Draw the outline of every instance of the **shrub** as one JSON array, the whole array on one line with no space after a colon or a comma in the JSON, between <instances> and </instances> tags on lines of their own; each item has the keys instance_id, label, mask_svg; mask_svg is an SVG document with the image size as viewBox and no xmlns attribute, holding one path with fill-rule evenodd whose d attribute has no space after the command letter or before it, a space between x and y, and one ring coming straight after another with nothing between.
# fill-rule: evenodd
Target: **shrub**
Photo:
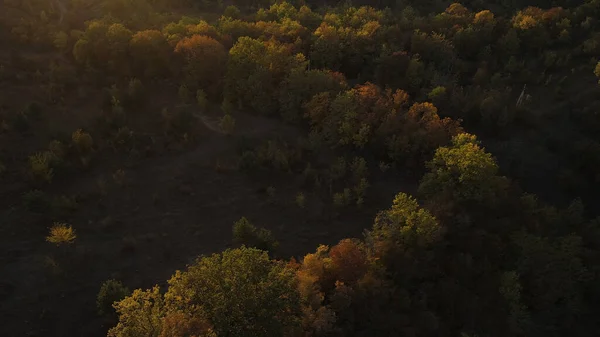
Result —
<instances>
[{"instance_id":1,"label":"shrub","mask_svg":"<svg viewBox=\"0 0 600 337\"><path fill-rule=\"evenodd\" d=\"M252 224L244 217L234 223L233 230L233 239L235 244L244 245L271 252L277 248L279 244L274 238L269 230L262 228L259 229Z\"/></svg>"},{"instance_id":2,"label":"shrub","mask_svg":"<svg viewBox=\"0 0 600 337\"><path fill-rule=\"evenodd\" d=\"M36 213L44 213L49 209L50 203L45 193L39 190L33 190L28 192L23 195L23 199L25 206L27 210Z\"/></svg>"},{"instance_id":3,"label":"shrub","mask_svg":"<svg viewBox=\"0 0 600 337\"><path fill-rule=\"evenodd\" d=\"M92 148L93 144L93 140L90 134L85 132L81 129L79 129L72 133L72 141L76 149L81 153L88 153Z\"/></svg>"},{"instance_id":4,"label":"shrub","mask_svg":"<svg viewBox=\"0 0 600 337\"><path fill-rule=\"evenodd\" d=\"M120 169L117 169L113 174L113 179L117 185L118 184L119 186L123 186L125 183L126 174L124 170Z\"/></svg>"},{"instance_id":5,"label":"shrub","mask_svg":"<svg viewBox=\"0 0 600 337\"><path fill-rule=\"evenodd\" d=\"M266 188L266 192L268 197L270 201L274 200L275 196L276 190L273 186L270 186Z\"/></svg>"},{"instance_id":6,"label":"shrub","mask_svg":"<svg viewBox=\"0 0 600 337\"><path fill-rule=\"evenodd\" d=\"M44 152L36 153L29 157L30 172L33 178L41 181L51 182L53 175L53 170L51 166L52 162L54 158L54 154L48 150Z\"/></svg>"},{"instance_id":7,"label":"shrub","mask_svg":"<svg viewBox=\"0 0 600 337\"><path fill-rule=\"evenodd\" d=\"M202 112L205 112L207 107L207 98L206 94L203 90L199 89L196 94L196 100L199 107Z\"/></svg>"},{"instance_id":8,"label":"shrub","mask_svg":"<svg viewBox=\"0 0 600 337\"><path fill-rule=\"evenodd\" d=\"M594 72L594 73L599 79L599 84L600 82L600 60L596 65Z\"/></svg>"},{"instance_id":9,"label":"shrub","mask_svg":"<svg viewBox=\"0 0 600 337\"><path fill-rule=\"evenodd\" d=\"M224 17L228 17L234 19L239 19L241 15L241 13L239 9L235 6L231 5L227 7L226 7L223 14Z\"/></svg>"},{"instance_id":10,"label":"shrub","mask_svg":"<svg viewBox=\"0 0 600 337\"><path fill-rule=\"evenodd\" d=\"M300 192L296 197L296 203L300 208L304 208L305 207L306 199L304 193Z\"/></svg>"},{"instance_id":11,"label":"shrub","mask_svg":"<svg viewBox=\"0 0 600 337\"><path fill-rule=\"evenodd\" d=\"M115 313L113 306L114 303L122 300L126 297L130 295L131 291L120 282L112 279L111 279L104 282L101 287L97 295L97 300L96 302L99 315L106 315Z\"/></svg>"},{"instance_id":12,"label":"shrub","mask_svg":"<svg viewBox=\"0 0 600 337\"><path fill-rule=\"evenodd\" d=\"M343 192L335 193L333 197L333 202L336 207L343 207L347 206L351 203L352 199L352 194L350 189L346 188Z\"/></svg>"},{"instance_id":13,"label":"shrub","mask_svg":"<svg viewBox=\"0 0 600 337\"><path fill-rule=\"evenodd\" d=\"M77 201L75 197L69 197L62 195L63 196L58 196L53 199L52 204L55 213L60 215L63 214L71 212L77 209L78 205Z\"/></svg>"},{"instance_id":14,"label":"shrub","mask_svg":"<svg viewBox=\"0 0 600 337\"><path fill-rule=\"evenodd\" d=\"M50 229L49 234L46 238L46 241L54 244L58 246L69 244L71 244L75 241L76 237L75 231L71 226L67 226L67 224L61 223L56 223L56 221Z\"/></svg>"},{"instance_id":15,"label":"shrub","mask_svg":"<svg viewBox=\"0 0 600 337\"><path fill-rule=\"evenodd\" d=\"M233 104L229 101L231 100L224 99L221 105L222 112L223 111L226 115L232 113L234 108Z\"/></svg>"},{"instance_id":16,"label":"shrub","mask_svg":"<svg viewBox=\"0 0 600 337\"><path fill-rule=\"evenodd\" d=\"M236 119L231 116L232 115L226 114L221 120L219 124L220 128L221 128L222 132L228 135L232 134L234 130L236 121L234 120Z\"/></svg>"},{"instance_id":17,"label":"shrub","mask_svg":"<svg viewBox=\"0 0 600 337\"><path fill-rule=\"evenodd\" d=\"M64 145L58 140L54 140L50 142L48 146L48 150L54 155L53 161L56 162L63 159L66 155L66 151Z\"/></svg>"}]
</instances>

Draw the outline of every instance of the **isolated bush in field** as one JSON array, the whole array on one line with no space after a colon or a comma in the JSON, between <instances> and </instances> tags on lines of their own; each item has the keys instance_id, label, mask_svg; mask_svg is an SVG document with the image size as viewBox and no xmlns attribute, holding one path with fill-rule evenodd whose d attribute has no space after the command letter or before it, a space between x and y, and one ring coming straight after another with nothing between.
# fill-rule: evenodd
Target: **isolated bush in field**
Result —
<instances>
[{"instance_id":1,"label":"isolated bush in field","mask_svg":"<svg viewBox=\"0 0 600 337\"><path fill-rule=\"evenodd\" d=\"M266 188L266 192L269 199L269 200L273 200L275 197L276 190L275 187L271 186L270 186Z\"/></svg>"},{"instance_id":2,"label":"isolated bush in field","mask_svg":"<svg viewBox=\"0 0 600 337\"><path fill-rule=\"evenodd\" d=\"M49 200L45 193L39 190L33 190L24 194L23 197L24 204L27 210L31 212L38 213L43 213L49 210L50 204Z\"/></svg>"},{"instance_id":3,"label":"isolated bush in field","mask_svg":"<svg viewBox=\"0 0 600 337\"><path fill-rule=\"evenodd\" d=\"M85 132L81 129L79 129L72 133L72 141L74 145L78 152L82 153L86 153L90 152L93 146L93 140L90 134L86 132Z\"/></svg>"},{"instance_id":4,"label":"isolated bush in field","mask_svg":"<svg viewBox=\"0 0 600 337\"><path fill-rule=\"evenodd\" d=\"M76 234L74 229L66 224L62 223L54 223L50 229L49 234L46 238L46 241L54 244L58 246L70 244L74 242L76 238Z\"/></svg>"},{"instance_id":5,"label":"isolated bush in field","mask_svg":"<svg viewBox=\"0 0 600 337\"><path fill-rule=\"evenodd\" d=\"M352 193L351 189L347 188L345 188L343 192L335 193L333 197L333 202L336 207L344 207L349 205L352 201Z\"/></svg>"},{"instance_id":6,"label":"isolated bush in field","mask_svg":"<svg viewBox=\"0 0 600 337\"><path fill-rule=\"evenodd\" d=\"M120 282L112 279L111 279L104 282L101 287L97 295L97 300L96 302L99 315L106 315L115 313L113 306L114 303L122 300L126 297L130 295L131 291Z\"/></svg>"},{"instance_id":7,"label":"isolated bush in field","mask_svg":"<svg viewBox=\"0 0 600 337\"><path fill-rule=\"evenodd\" d=\"M134 135L133 131L126 127L121 127L123 128L119 128L113 138L112 143L115 149L119 148L130 149L133 145L134 139Z\"/></svg>"},{"instance_id":8,"label":"isolated bush in field","mask_svg":"<svg viewBox=\"0 0 600 337\"><path fill-rule=\"evenodd\" d=\"M77 209L78 205L77 201L75 197L68 197L63 195L55 197L52 201L53 210L55 214L60 215L67 214Z\"/></svg>"},{"instance_id":9,"label":"isolated bush in field","mask_svg":"<svg viewBox=\"0 0 600 337\"><path fill-rule=\"evenodd\" d=\"M272 235L272 234L269 230L262 228L257 228L244 217L234 223L233 230L233 239L235 244L251 247L271 252L277 248L279 244Z\"/></svg>"},{"instance_id":10,"label":"isolated bush in field","mask_svg":"<svg viewBox=\"0 0 600 337\"><path fill-rule=\"evenodd\" d=\"M600 82L600 61L599 61L596 66L594 72L594 73L599 79L599 84Z\"/></svg>"},{"instance_id":11,"label":"isolated bush in field","mask_svg":"<svg viewBox=\"0 0 600 337\"><path fill-rule=\"evenodd\" d=\"M380 171L383 173L387 172L390 168L391 167L390 164L382 161L379 164Z\"/></svg>"},{"instance_id":12,"label":"isolated bush in field","mask_svg":"<svg viewBox=\"0 0 600 337\"><path fill-rule=\"evenodd\" d=\"M206 94L203 90L199 89L196 93L196 101L198 105L198 106L202 112L205 112L207 107L207 103L208 103Z\"/></svg>"},{"instance_id":13,"label":"isolated bush in field","mask_svg":"<svg viewBox=\"0 0 600 337\"><path fill-rule=\"evenodd\" d=\"M66 150L64 145L58 140L54 140L50 142L48 146L48 149L54 156L53 162L57 163L64 158L66 154Z\"/></svg>"},{"instance_id":14,"label":"isolated bush in field","mask_svg":"<svg viewBox=\"0 0 600 337\"><path fill-rule=\"evenodd\" d=\"M231 115L227 114L221 119L221 120L219 124L220 128L221 128L222 132L229 135L233 133L235 126L236 120Z\"/></svg>"},{"instance_id":15,"label":"isolated bush in field","mask_svg":"<svg viewBox=\"0 0 600 337\"><path fill-rule=\"evenodd\" d=\"M306 203L306 199L304 193L300 192L301 193L298 193L295 200L298 207L303 208L304 208Z\"/></svg>"},{"instance_id":16,"label":"isolated bush in field","mask_svg":"<svg viewBox=\"0 0 600 337\"><path fill-rule=\"evenodd\" d=\"M226 99L222 102L221 106L221 110L227 115L232 113L234 109L234 107L230 100Z\"/></svg>"},{"instance_id":17,"label":"isolated bush in field","mask_svg":"<svg viewBox=\"0 0 600 337\"><path fill-rule=\"evenodd\" d=\"M48 151L36 153L29 157L29 164L30 172L34 179L49 182L51 182L53 175L52 163L54 155Z\"/></svg>"},{"instance_id":18,"label":"isolated bush in field","mask_svg":"<svg viewBox=\"0 0 600 337\"><path fill-rule=\"evenodd\" d=\"M120 169L117 169L113 174L113 179L116 184L120 186L123 186L125 183L126 174L124 170Z\"/></svg>"}]
</instances>

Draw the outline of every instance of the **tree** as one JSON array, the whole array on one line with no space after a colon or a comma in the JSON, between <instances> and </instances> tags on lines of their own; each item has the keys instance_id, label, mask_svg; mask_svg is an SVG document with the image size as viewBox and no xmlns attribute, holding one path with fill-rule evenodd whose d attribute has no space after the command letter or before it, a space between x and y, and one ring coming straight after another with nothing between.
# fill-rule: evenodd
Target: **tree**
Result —
<instances>
[{"instance_id":1,"label":"tree","mask_svg":"<svg viewBox=\"0 0 600 337\"><path fill-rule=\"evenodd\" d=\"M302 110L304 105L315 95L321 93L330 92L334 95L347 88L346 80L342 74L329 71L317 70L299 70L291 72L282 84L279 94L279 103L281 113L284 119L290 122L298 122L303 115Z\"/></svg>"},{"instance_id":2,"label":"tree","mask_svg":"<svg viewBox=\"0 0 600 337\"><path fill-rule=\"evenodd\" d=\"M288 334L297 329L300 322L300 305L294 272L283 264L270 260L267 253L253 248L242 247L200 259L185 272L177 272L169 281L169 289L165 296L165 300L179 302L188 307L198 306L203 308L217 335L222 336L279 336Z\"/></svg>"},{"instance_id":3,"label":"tree","mask_svg":"<svg viewBox=\"0 0 600 337\"><path fill-rule=\"evenodd\" d=\"M226 88L225 97L233 101L239 101L245 106L265 114L274 113L278 109L277 98L281 83L289 73L303 69L307 66L303 54L293 54L290 46L284 45L272 40L264 42L247 37L241 37L229 52L229 60L226 77Z\"/></svg>"},{"instance_id":4,"label":"tree","mask_svg":"<svg viewBox=\"0 0 600 337\"><path fill-rule=\"evenodd\" d=\"M224 74L227 61L227 53L221 43L210 37L198 35L193 35L192 37L186 38L178 42L175 48L175 53L181 56L183 60L183 65L182 70L187 83L189 87L201 89L208 93L215 98L220 95L221 81Z\"/></svg>"},{"instance_id":5,"label":"tree","mask_svg":"<svg viewBox=\"0 0 600 337\"><path fill-rule=\"evenodd\" d=\"M162 328L162 320L165 315L165 303L157 285L153 289L143 291L137 288L132 294L121 301L114 304L116 311L119 316L119 321L117 325L109 330L108 337L158 337Z\"/></svg>"},{"instance_id":6,"label":"tree","mask_svg":"<svg viewBox=\"0 0 600 337\"><path fill-rule=\"evenodd\" d=\"M429 171L423 178L419 187L419 191L425 198L446 198L453 203L472 202L491 202L496 199L496 195L507 187L505 178L498 176L498 167L491 155L482 148L474 135L463 133L452 138L452 145L445 147L440 147L435 153L433 160L427 164Z\"/></svg>"},{"instance_id":7,"label":"tree","mask_svg":"<svg viewBox=\"0 0 600 337\"><path fill-rule=\"evenodd\" d=\"M247 247L252 247L272 253L280 245L275 239L270 231L264 228L258 228L251 223L244 217L243 217L234 223L233 230L233 240L235 244L249 246Z\"/></svg>"},{"instance_id":8,"label":"tree","mask_svg":"<svg viewBox=\"0 0 600 337\"><path fill-rule=\"evenodd\" d=\"M596 64L595 68L594 73L599 79L599 84L600 82L600 61Z\"/></svg>"},{"instance_id":9,"label":"tree","mask_svg":"<svg viewBox=\"0 0 600 337\"><path fill-rule=\"evenodd\" d=\"M133 63L134 74L140 78L148 78L164 76L168 74L171 55L171 48L163 34L157 30L143 30L134 34L130 42L130 50Z\"/></svg>"},{"instance_id":10,"label":"tree","mask_svg":"<svg viewBox=\"0 0 600 337\"><path fill-rule=\"evenodd\" d=\"M113 312L113 303L120 301L130 294L129 289L124 286L121 282L111 279L104 282L101 287L97 296L97 308L100 315L105 315L109 314Z\"/></svg>"},{"instance_id":11,"label":"tree","mask_svg":"<svg viewBox=\"0 0 600 337\"><path fill-rule=\"evenodd\" d=\"M392 265L399 262L403 257L406 251L428 248L441 241L444 232L443 228L439 225L437 219L428 211L420 207L416 200L412 197L403 193L397 194L390 209L379 213L376 218L372 229L366 233L366 240L373 249L376 256L381 257L385 263ZM401 269L392 268L395 272ZM420 257L414 254L414 258Z\"/></svg>"}]
</instances>

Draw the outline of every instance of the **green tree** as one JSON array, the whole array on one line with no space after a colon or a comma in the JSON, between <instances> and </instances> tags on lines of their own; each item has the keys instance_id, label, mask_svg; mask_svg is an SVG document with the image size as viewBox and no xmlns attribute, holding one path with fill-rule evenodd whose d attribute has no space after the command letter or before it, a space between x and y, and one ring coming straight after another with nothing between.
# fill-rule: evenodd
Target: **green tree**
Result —
<instances>
[{"instance_id":1,"label":"green tree","mask_svg":"<svg viewBox=\"0 0 600 337\"><path fill-rule=\"evenodd\" d=\"M100 315L105 315L113 313L113 303L123 300L127 296L131 293L129 289L124 286L121 282L111 279L104 282L101 287L97 296L97 308Z\"/></svg>"},{"instance_id":2,"label":"green tree","mask_svg":"<svg viewBox=\"0 0 600 337\"><path fill-rule=\"evenodd\" d=\"M199 35L194 35L191 37L182 39L175 47L175 53L181 57L183 61L182 74L185 78L187 83L190 88L198 88L204 90L213 97L218 97L221 93L222 84L221 82L224 75L227 61L227 53L223 45L216 40L210 37Z\"/></svg>"},{"instance_id":3,"label":"green tree","mask_svg":"<svg viewBox=\"0 0 600 337\"><path fill-rule=\"evenodd\" d=\"M462 133L452 138L452 145L445 147L440 147L435 153L433 160L427 164L429 171L423 178L419 187L419 192L428 199L447 198L446 201L459 203L472 201L481 202L486 201L490 202L495 198L496 194L500 192L507 186L506 178L498 176L498 167L491 154L487 153L480 145L475 136L467 133Z\"/></svg>"},{"instance_id":4,"label":"green tree","mask_svg":"<svg viewBox=\"0 0 600 337\"><path fill-rule=\"evenodd\" d=\"M299 327L301 314L299 296L294 272L281 263L270 260L267 253L253 248L242 247L200 259L185 272L177 272L169 281L169 289L165 296L165 300L179 302L188 307L198 306L203 308L217 335L222 336L278 336L289 335Z\"/></svg>"},{"instance_id":5,"label":"green tree","mask_svg":"<svg viewBox=\"0 0 600 337\"><path fill-rule=\"evenodd\" d=\"M233 230L233 240L235 244L249 246L247 247L252 247L272 253L280 245L275 239L270 231L264 228L258 228L251 223L244 217L243 217L234 223Z\"/></svg>"},{"instance_id":6,"label":"green tree","mask_svg":"<svg viewBox=\"0 0 600 337\"><path fill-rule=\"evenodd\" d=\"M140 289L136 289L132 294L121 301L114 304L116 311L119 316L119 321L117 325L109 330L108 337L158 337L162 328L162 320L166 313L164 300L157 285L153 289L144 291Z\"/></svg>"},{"instance_id":7,"label":"green tree","mask_svg":"<svg viewBox=\"0 0 600 337\"><path fill-rule=\"evenodd\" d=\"M267 114L276 112L278 107L277 99L281 83L289 73L306 68L306 62L303 54L294 54L289 47L272 40L264 42L247 37L241 37L230 51L226 77L226 88L225 97L232 101L239 101L245 106L262 113Z\"/></svg>"}]
</instances>

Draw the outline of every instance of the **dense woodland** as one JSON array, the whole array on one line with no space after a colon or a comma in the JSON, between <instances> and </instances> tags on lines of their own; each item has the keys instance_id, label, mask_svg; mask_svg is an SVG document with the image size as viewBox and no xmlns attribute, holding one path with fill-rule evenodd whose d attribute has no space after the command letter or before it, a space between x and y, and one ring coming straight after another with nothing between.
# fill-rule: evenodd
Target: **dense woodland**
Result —
<instances>
[{"instance_id":1,"label":"dense woodland","mask_svg":"<svg viewBox=\"0 0 600 337\"><path fill-rule=\"evenodd\" d=\"M307 0L5 0L0 5L0 298L1 336L199 337L204 336L409 336L507 337L597 336L600 329L600 170L600 0L467 0L459 4L438 0L319 1Z\"/></svg>"}]
</instances>

